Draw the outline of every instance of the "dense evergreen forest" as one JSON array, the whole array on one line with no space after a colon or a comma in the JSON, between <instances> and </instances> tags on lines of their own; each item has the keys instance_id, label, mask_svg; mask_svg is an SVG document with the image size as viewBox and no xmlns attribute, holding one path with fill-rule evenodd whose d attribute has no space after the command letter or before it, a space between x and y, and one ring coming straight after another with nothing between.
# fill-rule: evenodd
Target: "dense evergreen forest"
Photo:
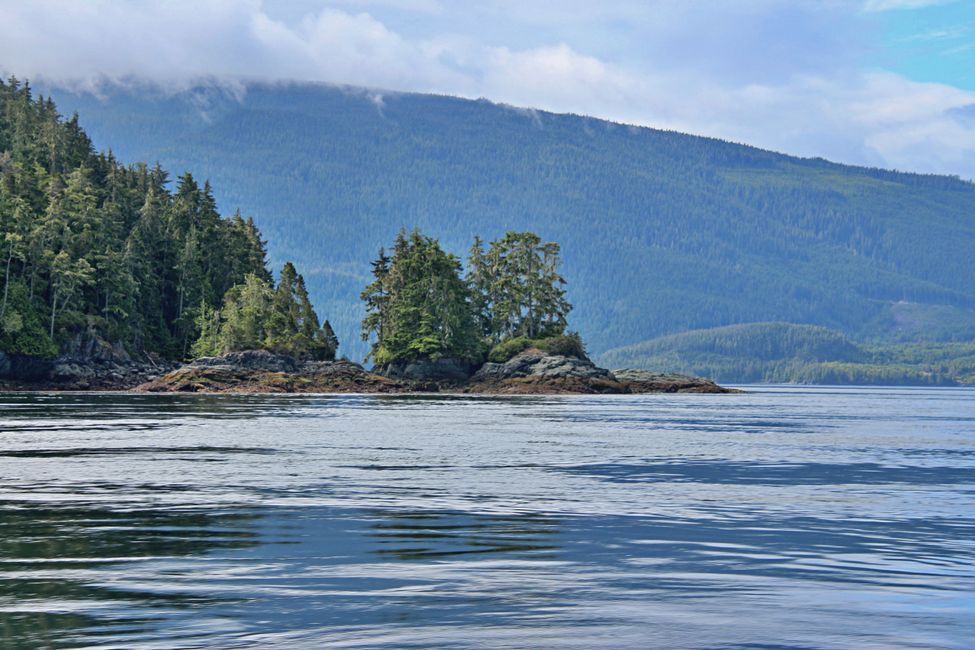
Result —
<instances>
[{"instance_id":1,"label":"dense evergreen forest","mask_svg":"<svg viewBox=\"0 0 975 650\"><path fill-rule=\"evenodd\" d=\"M173 94L145 85L100 87L98 96L50 88L61 105L78 111L99 146L110 147L130 160L146 159L211 178L220 204L246 206L270 241L269 254L275 267L292 258L305 273L311 299L328 313L349 357L363 358L369 347L356 336L363 313L358 297L369 278L369 260L404 225L437 234L446 250L464 251L476 233L495 240L508 230L533 232L561 243L574 322L594 353L685 330L748 322L783 321L829 326L858 341L975 340L975 185L954 178L899 173L796 158L717 140L453 98L304 85L251 85L226 91L211 85Z\"/></svg>"},{"instance_id":2,"label":"dense evergreen forest","mask_svg":"<svg viewBox=\"0 0 975 650\"><path fill-rule=\"evenodd\" d=\"M822 327L781 323L755 323L681 333L607 351L598 360L611 367L645 367L660 371L696 374L728 383L871 384L878 385L975 385L975 342L888 343L867 345L856 344L841 333Z\"/></svg>"},{"instance_id":3,"label":"dense evergreen forest","mask_svg":"<svg viewBox=\"0 0 975 650\"><path fill-rule=\"evenodd\" d=\"M265 243L252 219L239 215L221 218L210 183L199 184L189 172L179 177L171 192L168 174L159 166L123 165L110 153L96 153L77 116L62 120L51 98L34 97L28 84L13 79L0 83L0 327L0 352L46 357L77 350L83 340L103 339L136 356L153 355L170 359L252 345L318 357L334 357L336 342L330 328L320 328L300 275L288 264L276 289L266 263ZM260 340L235 340L229 332L239 324L237 302L256 283L269 295L269 308L259 316L264 330Z\"/></svg>"}]
</instances>

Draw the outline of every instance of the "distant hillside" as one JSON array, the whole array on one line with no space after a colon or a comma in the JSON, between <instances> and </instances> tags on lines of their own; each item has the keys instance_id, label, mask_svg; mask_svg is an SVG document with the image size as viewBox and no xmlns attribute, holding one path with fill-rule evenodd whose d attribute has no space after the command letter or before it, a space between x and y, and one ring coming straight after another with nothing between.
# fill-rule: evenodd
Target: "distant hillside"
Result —
<instances>
[{"instance_id":1,"label":"distant hillside","mask_svg":"<svg viewBox=\"0 0 975 650\"><path fill-rule=\"evenodd\" d=\"M685 332L607 351L597 361L610 368L635 367L705 376L720 382L735 383L875 384L880 385L975 385L975 343L941 343L857 345L842 334L822 327L784 323L754 323Z\"/></svg>"},{"instance_id":2,"label":"distant hillside","mask_svg":"<svg viewBox=\"0 0 975 650\"><path fill-rule=\"evenodd\" d=\"M345 353L360 358L366 348L356 338L362 309L356 297L368 280L369 259L402 226L418 225L461 256L475 232L491 240L507 229L529 229L562 244L570 299L577 306L570 319L595 353L674 332L734 323L784 320L824 325L858 338L966 338L975 332L975 185L952 178L894 173L791 157L711 139L440 96L377 93L307 85L251 85L239 96L210 86L171 96L147 87L103 87L98 97L55 89L52 94L63 111L77 110L97 146L111 148L124 160L157 159L170 169L212 179L223 212L245 207L268 238L273 263L292 258L304 271L315 303L336 326ZM907 317L897 305L914 305Z\"/></svg>"}]
</instances>

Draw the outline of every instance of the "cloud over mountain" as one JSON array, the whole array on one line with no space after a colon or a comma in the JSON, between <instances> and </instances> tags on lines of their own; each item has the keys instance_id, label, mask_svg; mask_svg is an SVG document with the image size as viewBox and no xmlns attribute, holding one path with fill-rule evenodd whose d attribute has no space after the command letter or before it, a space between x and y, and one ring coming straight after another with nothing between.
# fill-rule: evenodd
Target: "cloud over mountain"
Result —
<instances>
[{"instance_id":1,"label":"cloud over mountain","mask_svg":"<svg viewBox=\"0 0 975 650\"><path fill-rule=\"evenodd\" d=\"M975 93L942 83L919 83L896 73L864 65L864 53L874 46L875 16L889 9L910 10L930 2L873 0L863 3L794 3L775 0L687 3L671 1L602 3L489 1L471 6L427 0L353 0L272 4L255 0L176 0L167 3L39 0L31 3L0 2L0 60L6 72L71 85L97 84L98 79L140 77L179 89L202 77L225 79L304 80L487 98L511 104L577 113L719 137L808 156L821 156L848 162L975 177L975 127L963 110L975 102Z\"/></svg>"}]
</instances>

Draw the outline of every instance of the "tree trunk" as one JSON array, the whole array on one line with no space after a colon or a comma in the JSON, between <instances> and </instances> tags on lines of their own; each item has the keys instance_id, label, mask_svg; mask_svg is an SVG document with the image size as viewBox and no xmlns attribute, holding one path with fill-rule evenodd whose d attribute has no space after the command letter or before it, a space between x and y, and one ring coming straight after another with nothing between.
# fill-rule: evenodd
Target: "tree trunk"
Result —
<instances>
[{"instance_id":1,"label":"tree trunk","mask_svg":"<svg viewBox=\"0 0 975 650\"><path fill-rule=\"evenodd\" d=\"M4 292L2 306L0 306L0 324L2 324L2 320L5 314L7 304L9 288L10 267L11 265L13 254L13 250L12 246L10 252L9 250L6 266L5 277Z\"/></svg>"},{"instance_id":2,"label":"tree trunk","mask_svg":"<svg viewBox=\"0 0 975 650\"><path fill-rule=\"evenodd\" d=\"M49 334L53 340L53 333L55 321L56 314L58 293L58 289L56 287L53 292L52 303L52 307L50 325Z\"/></svg>"}]
</instances>

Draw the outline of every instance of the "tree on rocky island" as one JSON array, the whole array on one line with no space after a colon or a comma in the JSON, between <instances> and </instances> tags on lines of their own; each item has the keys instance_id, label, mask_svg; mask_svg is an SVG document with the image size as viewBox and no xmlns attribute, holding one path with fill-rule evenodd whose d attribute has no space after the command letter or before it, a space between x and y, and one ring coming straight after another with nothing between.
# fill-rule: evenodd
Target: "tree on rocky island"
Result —
<instances>
[{"instance_id":1,"label":"tree on rocky island","mask_svg":"<svg viewBox=\"0 0 975 650\"><path fill-rule=\"evenodd\" d=\"M536 233L508 231L502 239L491 242L489 249L484 252L479 239L475 240L469 261L468 281L474 295L473 302L486 334L495 344L507 338L524 337L532 339L564 335L567 324L567 315L571 308L565 297L565 280L558 271L561 261L559 244L552 242L543 243Z\"/></svg>"},{"instance_id":2,"label":"tree on rocky island","mask_svg":"<svg viewBox=\"0 0 975 650\"><path fill-rule=\"evenodd\" d=\"M461 276L461 263L457 257L442 250L438 241L415 230L409 234L402 230L397 236L391 257L386 261L383 251L373 267L375 280L361 294L368 312L363 322L363 340L375 336L369 357L379 365L402 360L452 358L473 361L483 355L470 304L470 291Z\"/></svg>"},{"instance_id":3,"label":"tree on rocky island","mask_svg":"<svg viewBox=\"0 0 975 650\"><path fill-rule=\"evenodd\" d=\"M284 265L277 286L265 278L249 273L243 283L231 287L226 293L221 309L214 309L203 303L197 324L201 334L192 347L193 356L211 356L246 350L265 349L301 360L334 360L339 342L329 322L321 324L310 302L304 280L289 261Z\"/></svg>"},{"instance_id":4,"label":"tree on rocky island","mask_svg":"<svg viewBox=\"0 0 975 650\"><path fill-rule=\"evenodd\" d=\"M361 293L367 312L362 324L363 340L373 340L370 356L377 365L420 359L454 358L465 361L482 361L487 350L501 342L517 338L528 341L563 336L567 324L566 317L571 307L565 298L565 280L559 273L560 253L558 244L542 242L537 234L511 232L485 249L483 242L476 237L470 252L466 279L460 277L461 266L456 257L443 251L437 241L414 230L411 234L401 231L396 239L391 257L382 248L373 264L373 282ZM573 347L582 350L581 341Z\"/></svg>"}]
</instances>

